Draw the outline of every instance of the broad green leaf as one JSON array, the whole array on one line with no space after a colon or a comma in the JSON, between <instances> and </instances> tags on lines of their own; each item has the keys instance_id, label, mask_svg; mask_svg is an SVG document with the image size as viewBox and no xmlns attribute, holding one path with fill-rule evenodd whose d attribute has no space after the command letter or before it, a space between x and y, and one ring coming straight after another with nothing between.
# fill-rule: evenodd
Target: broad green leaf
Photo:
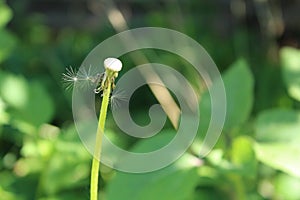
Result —
<instances>
[{"instance_id":1,"label":"broad green leaf","mask_svg":"<svg viewBox=\"0 0 300 200\"><path fill-rule=\"evenodd\" d=\"M260 113L256 120L255 127L256 139L260 142L287 142L291 141L300 140L300 113L292 110L282 109L275 109L266 111Z\"/></svg>"},{"instance_id":2,"label":"broad green leaf","mask_svg":"<svg viewBox=\"0 0 300 200\"><path fill-rule=\"evenodd\" d=\"M289 176L285 174L279 174L275 179L275 190L276 199L294 200L298 200L300 196L300 189L299 191L300 185L300 178Z\"/></svg>"},{"instance_id":3,"label":"broad green leaf","mask_svg":"<svg viewBox=\"0 0 300 200\"><path fill-rule=\"evenodd\" d=\"M15 46L16 44L16 38L9 32L0 28L0 63L6 59L8 57ZM1 14L1 10L0 12Z\"/></svg>"},{"instance_id":4,"label":"broad green leaf","mask_svg":"<svg viewBox=\"0 0 300 200\"><path fill-rule=\"evenodd\" d=\"M253 99L253 90L254 82L252 74L247 63L243 60L239 60L233 64L229 70L224 73L223 80L225 85L227 100L227 108L226 119L224 127L225 128L229 129L242 124L247 120L250 114L252 109Z\"/></svg>"},{"instance_id":5,"label":"broad green leaf","mask_svg":"<svg viewBox=\"0 0 300 200\"><path fill-rule=\"evenodd\" d=\"M54 104L50 96L46 91L45 89L40 83L36 82L31 82L29 85L28 95L28 99L26 102L25 106L17 112L18 116L18 118L36 126L39 126L44 123L50 122L51 119L54 113Z\"/></svg>"},{"instance_id":6,"label":"broad green leaf","mask_svg":"<svg viewBox=\"0 0 300 200\"><path fill-rule=\"evenodd\" d=\"M1 187L5 190L10 185L14 182L15 178L15 175L11 173L9 172L11 171L5 170L1 170L0 175L0 180L6 180L4 181L0 181L0 189Z\"/></svg>"},{"instance_id":7,"label":"broad green leaf","mask_svg":"<svg viewBox=\"0 0 300 200\"><path fill-rule=\"evenodd\" d=\"M175 136L176 131L169 129L171 130L165 130L156 135L155 136L143 139L134 146L131 151L139 153L145 153L158 150L163 147L167 145Z\"/></svg>"},{"instance_id":8,"label":"broad green leaf","mask_svg":"<svg viewBox=\"0 0 300 200\"><path fill-rule=\"evenodd\" d=\"M0 125L4 124L8 122L8 118L9 118L7 113L6 110L6 106L5 102L1 99L1 94L0 96ZM1 129L0 132L1 134Z\"/></svg>"},{"instance_id":9,"label":"broad green leaf","mask_svg":"<svg viewBox=\"0 0 300 200\"><path fill-rule=\"evenodd\" d=\"M299 143L257 143L255 146L255 150L257 157L257 159L265 164L282 171L293 176L295 176L300 177L300 158L300 148Z\"/></svg>"},{"instance_id":10,"label":"broad green leaf","mask_svg":"<svg viewBox=\"0 0 300 200\"><path fill-rule=\"evenodd\" d=\"M256 133L256 137L258 141L255 145L255 151L258 159L265 164L277 169L281 170L291 175L300 177L300 159L296 159L300 157L300 148L299 144L300 138L299 130L300 126L300 113L292 110L275 109L273 110L265 111L259 115L255 127Z\"/></svg>"},{"instance_id":11,"label":"broad green leaf","mask_svg":"<svg viewBox=\"0 0 300 200\"><path fill-rule=\"evenodd\" d=\"M12 17L12 12L10 8L2 1L4 0L0 0L0 28L4 27L11 19Z\"/></svg>"},{"instance_id":12,"label":"broad green leaf","mask_svg":"<svg viewBox=\"0 0 300 200\"><path fill-rule=\"evenodd\" d=\"M242 136L235 138L232 145L231 153L231 157L233 164L234 164L242 170L248 176L253 176L253 178L256 174L257 163L254 150L253 147L253 143L252 139L246 136Z\"/></svg>"},{"instance_id":13,"label":"broad green leaf","mask_svg":"<svg viewBox=\"0 0 300 200\"><path fill-rule=\"evenodd\" d=\"M13 174L12 171L8 170L1 169L0 178L0 199L3 200L23 200L30 199L34 198L30 195L33 193L32 188L32 186L35 186L35 184L32 180L31 177L19 177L19 175L15 170ZM19 186L23 185L22 186L22 187Z\"/></svg>"},{"instance_id":14,"label":"broad green leaf","mask_svg":"<svg viewBox=\"0 0 300 200\"><path fill-rule=\"evenodd\" d=\"M1 72L0 77L0 95L4 101L10 109L10 114L16 119L30 124L37 127L44 123L46 123L50 121L54 113L54 104L50 96L45 89L40 83L36 82L29 82L21 76L10 74L5 72Z\"/></svg>"},{"instance_id":15,"label":"broad green leaf","mask_svg":"<svg viewBox=\"0 0 300 200\"><path fill-rule=\"evenodd\" d=\"M0 95L5 103L6 103L6 106L10 106L15 108L17 109L21 108L25 106L25 103L28 99L28 84L26 80L21 76L17 76L3 71L0 71Z\"/></svg>"},{"instance_id":16,"label":"broad green leaf","mask_svg":"<svg viewBox=\"0 0 300 200\"><path fill-rule=\"evenodd\" d=\"M254 83L252 74L247 63L243 60L237 60L222 76L224 82L226 93L227 104L225 105L227 110L226 113L226 118L224 126L225 129L230 129L240 125L246 121L251 113L253 101L253 87ZM210 96L208 92L205 92L201 98L200 105L200 112L201 116L200 121L200 133L204 133L208 126L210 120L211 112L211 107ZM218 87L219 83L217 83L211 87Z\"/></svg>"},{"instance_id":17,"label":"broad green leaf","mask_svg":"<svg viewBox=\"0 0 300 200\"><path fill-rule=\"evenodd\" d=\"M280 56L282 65L282 70L283 76L289 95L299 101L300 101L300 50L288 47L284 47L280 52Z\"/></svg>"},{"instance_id":18,"label":"broad green leaf","mask_svg":"<svg viewBox=\"0 0 300 200\"><path fill-rule=\"evenodd\" d=\"M195 167L197 164L197 158L186 154L174 163L160 170L148 173L140 174L134 174L119 172L116 173L116 177L108 183L107 192L107 200L122 199L138 200L142 199L146 200L151 199L178 200L187 199L192 196L198 181L197 171ZM160 141L168 141L175 136L171 133L160 133L160 135L146 141L142 141L135 147L134 151L145 152L148 150L153 150L153 146L157 147L157 143L162 144L164 143Z\"/></svg>"},{"instance_id":19,"label":"broad green leaf","mask_svg":"<svg viewBox=\"0 0 300 200\"><path fill-rule=\"evenodd\" d=\"M10 191L8 191L4 190L0 185L0 195L1 199L10 200L17 200L18 198L16 194Z\"/></svg>"}]
</instances>

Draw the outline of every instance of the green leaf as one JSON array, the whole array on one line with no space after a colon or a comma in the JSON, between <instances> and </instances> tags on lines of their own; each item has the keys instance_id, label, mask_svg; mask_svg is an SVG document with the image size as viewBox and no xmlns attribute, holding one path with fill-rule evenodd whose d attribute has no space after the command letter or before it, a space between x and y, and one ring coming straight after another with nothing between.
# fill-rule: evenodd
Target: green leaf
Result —
<instances>
[{"instance_id":1,"label":"green leaf","mask_svg":"<svg viewBox=\"0 0 300 200\"><path fill-rule=\"evenodd\" d=\"M11 198L9 197L13 197L12 200L20 200L35 199L35 189L32 189L37 187L37 177L35 174L26 176L22 176L16 175L19 173L17 172L13 175L14 177L13 182L8 185L2 188L8 192L14 196L5 196L5 193L1 193L1 191L0 190L1 200L8 200ZM1 179L1 181L4 180L6 181L6 179ZM1 189L1 185L0 187Z\"/></svg>"},{"instance_id":2,"label":"green leaf","mask_svg":"<svg viewBox=\"0 0 300 200\"><path fill-rule=\"evenodd\" d=\"M0 27L0 64L3 61L8 57L15 46L16 44L16 39L12 34L5 30L2 30Z\"/></svg>"},{"instance_id":3,"label":"green leaf","mask_svg":"<svg viewBox=\"0 0 300 200\"><path fill-rule=\"evenodd\" d=\"M18 120L28 123L37 127L44 123L46 123L50 121L54 113L54 104L50 96L45 89L40 83L36 82L29 82L21 76L10 74L5 72L1 72L0 77L0 95L8 107L12 108L10 111L11 116Z\"/></svg>"},{"instance_id":4,"label":"green leaf","mask_svg":"<svg viewBox=\"0 0 300 200\"><path fill-rule=\"evenodd\" d=\"M265 164L270 166L276 169L281 170L286 173L291 175L294 176L300 177L300 160L297 158L300 158L300 148L298 143L257 143L255 146L255 150L257 157L257 159Z\"/></svg>"},{"instance_id":5,"label":"green leaf","mask_svg":"<svg viewBox=\"0 0 300 200\"><path fill-rule=\"evenodd\" d=\"M256 121L255 126L256 139L260 142L288 142L300 139L299 131L300 129L300 113L292 110L282 109L274 109L266 111L259 114Z\"/></svg>"},{"instance_id":6,"label":"green leaf","mask_svg":"<svg viewBox=\"0 0 300 200\"><path fill-rule=\"evenodd\" d=\"M9 118L7 113L6 110L6 105L4 101L2 99L0 94L0 127L2 124L6 124L8 122L8 118ZM0 128L0 132L1 134L1 130Z\"/></svg>"},{"instance_id":7,"label":"green leaf","mask_svg":"<svg viewBox=\"0 0 300 200\"><path fill-rule=\"evenodd\" d=\"M158 150L159 149L167 145L175 136L175 131L171 129L170 130L166 129L168 130L165 130L160 133L159 134L152 137L146 138L136 144L131 150L132 152L141 153L145 153Z\"/></svg>"},{"instance_id":8,"label":"green leaf","mask_svg":"<svg viewBox=\"0 0 300 200\"><path fill-rule=\"evenodd\" d=\"M299 187L300 189L300 179L296 177L289 176L285 174L281 174L275 178L275 190L276 199L294 200L298 200L300 196L300 192Z\"/></svg>"},{"instance_id":9,"label":"green leaf","mask_svg":"<svg viewBox=\"0 0 300 200\"><path fill-rule=\"evenodd\" d=\"M228 130L240 125L245 122L248 118L251 112L253 103L253 88L254 82L252 74L247 64L244 60L237 60L222 76L224 82L226 93L227 105L226 118L224 128ZM211 112L211 107L210 96L207 90L203 95L201 99L200 106L200 112L201 116L200 121L200 133L204 133L208 126L210 120ZM212 87L219 87L220 83L216 82Z\"/></svg>"},{"instance_id":10,"label":"green leaf","mask_svg":"<svg viewBox=\"0 0 300 200\"><path fill-rule=\"evenodd\" d=\"M186 154L174 163L160 170L153 172L141 174L134 174L119 172L116 173L116 177L108 183L107 192L107 199L110 200L119 199L144 200L153 199L176 200L189 199L193 194L198 181L197 170L195 167L197 164L197 158ZM162 141L168 141L175 136L170 133L161 133L152 139L148 139L147 141L142 141L136 146L134 150L140 152L146 152L149 148L152 149L157 143L162 144Z\"/></svg>"},{"instance_id":11,"label":"green leaf","mask_svg":"<svg viewBox=\"0 0 300 200\"><path fill-rule=\"evenodd\" d=\"M255 151L258 159L265 164L277 169L281 170L291 175L300 177L300 160L295 158L300 158L300 145L299 147L300 137L299 133L300 127L300 113L292 110L275 109L273 110L265 111L259 115L255 125L256 137L258 141L255 145Z\"/></svg>"},{"instance_id":12,"label":"green leaf","mask_svg":"<svg viewBox=\"0 0 300 200\"><path fill-rule=\"evenodd\" d=\"M225 123L224 128L229 129L242 124L248 119L252 109L253 101L253 90L254 82L252 74L247 63L243 60L239 60L233 64L229 70L224 73L223 80L225 85L227 100L227 110L226 119Z\"/></svg>"},{"instance_id":13,"label":"green leaf","mask_svg":"<svg viewBox=\"0 0 300 200\"><path fill-rule=\"evenodd\" d=\"M243 171L245 175L253 177L256 175L257 163L254 150L253 147L253 143L252 139L246 136L241 136L236 138L235 138L232 145L231 156L232 162Z\"/></svg>"},{"instance_id":14,"label":"green leaf","mask_svg":"<svg viewBox=\"0 0 300 200\"><path fill-rule=\"evenodd\" d=\"M280 52L280 56L282 65L282 72L285 83L286 84L289 95L299 101L300 101L300 50L288 47L284 47Z\"/></svg>"},{"instance_id":15,"label":"green leaf","mask_svg":"<svg viewBox=\"0 0 300 200\"><path fill-rule=\"evenodd\" d=\"M17 112L18 116L18 118L36 126L39 126L44 123L50 122L51 119L54 113L54 104L50 96L46 91L45 89L40 83L36 82L33 82L29 84L28 96L28 100L25 103L24 107Z\"/></svg>"},{"instance_id":16,"label":"green leaf","mask_svg":"<svg viewBox=\"0 0 300 200\"><path fill-rule=\"evenodd\" d=\"M12 17L12 12L10 8L1 0L0 3L0 28L4 27L11 19Z\"/></svg>"},{"instance_id":17,"label":"green leaf","mask_svg":"<svg viewBox=\"0 0 300 200\"><path fill-rule=\"evenodd\" d=\"M17 109L21 108L25 106L25 101L27 101L28 97L28 84L26 80L21 76L17 76L3 71L0 71L0 95L6 104Z\"/></svg>"},{"instance_id":18,"label":"green leaf","mask_svg":"<svg viewBox=\"0 0 300 200\"><path fill-rule=\"evenodd\" d=\"M14 200L18 199L16 195L12 192L4 190L0 185L0 195L2 199L9 200Z\"/></svg>"}]
</instances>

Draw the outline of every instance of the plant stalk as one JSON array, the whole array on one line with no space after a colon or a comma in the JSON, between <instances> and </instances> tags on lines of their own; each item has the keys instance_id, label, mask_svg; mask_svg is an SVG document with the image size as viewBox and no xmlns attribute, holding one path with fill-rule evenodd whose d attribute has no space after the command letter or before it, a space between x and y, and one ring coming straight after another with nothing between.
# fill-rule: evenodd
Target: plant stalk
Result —
<instances>
[{"instance_id":1,"label":"plant stalk","mask_svg":"<svg viewBox=\"0 0 300 200\"><path fill-rule=\"evenodd\" d=\"M98 182L99 174L100 160L102 145L102 140L104 132L105 123L107 114L107 112L111 90L111 83L109 79L107 79L108 83L106 88L104 88L103 93L103 97L100 112L96 137L96 141L93 158L92 165L91 173L90 188L90 200L98 200Z\"/></svg>"}]
</instances>

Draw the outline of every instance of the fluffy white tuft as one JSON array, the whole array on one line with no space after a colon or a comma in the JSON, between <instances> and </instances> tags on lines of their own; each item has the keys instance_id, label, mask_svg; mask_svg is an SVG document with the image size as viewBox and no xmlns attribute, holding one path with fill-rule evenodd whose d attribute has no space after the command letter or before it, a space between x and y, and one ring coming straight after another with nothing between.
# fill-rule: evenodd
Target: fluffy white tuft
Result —
<instances>
[{"instance_id":1,"label":"fluffy white tuft","mask_svg":"<svg viewBox=\"0 0 300 200\"><path fill-rule=\"evenodd\" d=\"M107 69L109 69L113 71L118 72L122 69L122 63L119 59L115 58L106 58L104 61L104 67Z\"/></svg>"}]
</instances>

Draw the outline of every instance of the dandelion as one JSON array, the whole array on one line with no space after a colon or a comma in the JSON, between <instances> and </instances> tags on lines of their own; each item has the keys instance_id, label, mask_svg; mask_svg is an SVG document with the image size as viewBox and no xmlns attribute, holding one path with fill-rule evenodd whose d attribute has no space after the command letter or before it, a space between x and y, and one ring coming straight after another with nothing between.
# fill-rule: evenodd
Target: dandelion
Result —
<instances>
[{"instance_id":1,"label":"dandelion","mask_svg":"<svg viewBox=\"0 0 300 200\"><path fill-rule=\"evenodd\" d=\"M68 90L73 88L75 84L80 88L85 89L83 88L87 88L94 87L95 88L101 83L104 73L98 73L94 70L93 72L91 64L89 68L83 67L80 68L78 72L77 71L77 70L71 67L70 67L66 69L66 73L63 73L62 76L63 83L66 89ZM97 92L95 90L95 93L99 93L101 91Z\"/></svg>"},{"instance_id":2,"label":"dandelion","mask_svg":"<svg viewBox=\"0 0 300 200\"><path fill-rule=\"evenodd\" d=\"M62 74L62 78L64 86L67 90L72 89L76 83L76 87L83 89L89 89L94 88L93 90L95 94L102 92L104 87L104 83L108 75L105 72L101 73L97 72L97 68L90 66L88 67L81 67L78 71L70 66L66 70L66 72ZM116 71L121 70L122 64L118 59L112 58L108 58L104 60L104 65L105 69L111 70L115 70L114 72L114 76L111 77L112 87L113 92L111 92L111 99L110 97L111 108L114 110L120 108L124 102L127 102L129 98L126 94L126 92L116 87L114 83L114 79L118 76L117 75ZM103 94L100 95L103 96Z\"/></svg>"},{"instance_id":3,"label":"dandelion","mask_svg":"<svg viewBox=\"0 0 300 200\"><path fill-rule=\"evenodd\" d=\"M102 141L104 130L107 112L109 102L109 98L111 94L112 88L113 90L115 86L114 81L122 67L121 61L115 58L108 58L104 60L105 73L102 76L101 74L96 76L95 79L98 86L94 91L95 93L103 91L103 97L101 105L100 113L99 118L95 144L94 155L92 163L91 175L90 184L91 182L90 193L90 200L98 200L98 181L100 161L100 158L102 146Z\"/></svg>"},{"instance_id":4,"label":"dandelion","mask_svg":"<svg viewBox=\"0 0 300 200\"><path fill-rule=\"evenodd\" d=\"M102 140L109 101L110 98L113 106L120 107L122 102L127 101L128 98L123 91L117 91L112 94L112 91L115 87L115 79L118 75L118 72L122 69L122 65L121 61L115 58L108 58L104 60L105 73L100 73L94 72L92 66L88 68L82 66L78 72L72 67L67 68L65 73L62 74L62 79L65 85L66 89L71 89L75 84L81 87L90 86L94 86L94 93L98 93L102 92L102 100L98 125L96 136L96 140L93 160L92 161L91 177L90 198L92 200L98 200L98 177L100 162L101 149L102 145Z\"/></svg>"}]
</instances>

